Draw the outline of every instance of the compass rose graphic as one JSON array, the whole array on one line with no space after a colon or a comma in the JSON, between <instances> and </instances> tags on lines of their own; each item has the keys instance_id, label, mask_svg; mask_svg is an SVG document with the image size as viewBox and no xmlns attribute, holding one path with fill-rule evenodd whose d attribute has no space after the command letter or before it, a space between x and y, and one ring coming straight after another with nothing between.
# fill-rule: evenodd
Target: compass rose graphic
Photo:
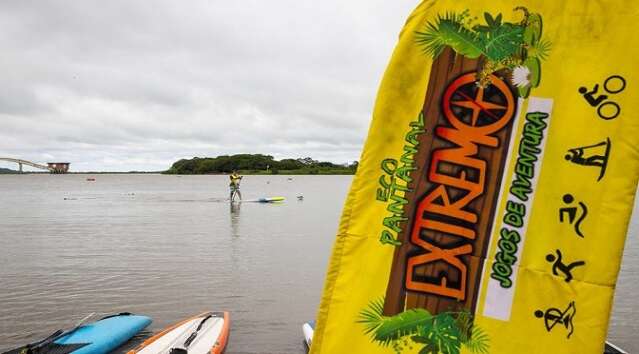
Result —
<instances>
[{"instance_id":1,"label":"compass rose graphic","mask_svg":"<svg viewBox=\"0 0 639 354\"><path fill-rule=\"evenodd\" d=\"M486 87L477 86L476 73L468 73L459 77L448 86L443 98L443 106L444 114L453 125L459 128L458 124L474 127L480 133L488 135L501 129L510 122L515 110L515 103L514 96L508 85L499 77L491 75L491 84Z\"/></svg>"}]
</instances>

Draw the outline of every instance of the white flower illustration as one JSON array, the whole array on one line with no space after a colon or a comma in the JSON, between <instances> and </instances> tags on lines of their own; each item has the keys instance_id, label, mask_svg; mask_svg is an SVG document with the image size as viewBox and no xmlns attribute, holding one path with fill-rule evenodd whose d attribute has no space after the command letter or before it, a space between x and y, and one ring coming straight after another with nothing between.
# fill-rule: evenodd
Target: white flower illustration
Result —
<instances>
[{"instance_id":1,"label":"white flower illustration","mask_svg":"<svg viewBox=\"0 0 639 354\"><path fill-rule=\"evenodd\" d=\"M511 82L517 87L524 87L530 85L530 75L531 73L528 67L524 66L518 66L513 69Z\"/></svg>"}]
</instances>

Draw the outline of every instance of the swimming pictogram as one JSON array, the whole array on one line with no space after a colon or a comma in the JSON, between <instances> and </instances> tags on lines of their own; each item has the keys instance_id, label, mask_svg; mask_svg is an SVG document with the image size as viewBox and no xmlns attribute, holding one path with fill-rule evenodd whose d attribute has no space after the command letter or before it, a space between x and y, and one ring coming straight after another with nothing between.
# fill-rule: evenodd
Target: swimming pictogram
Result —
<instances>
[{"instance_id":1,"label":"swimming pictogram","mask_svg":"<svg viewBox=\"0 0 639 354\"><path fill-rule=\"evenodd\" d=\"M546 259L549 263L553 263L552 268L553 274L558 276L560 272L565 276L565 281L569 282L573 279L572 270L576 267L582 266L586 264L584 261L578 261L567 264L563 263L563 256L560 250L558 249L555 251L557 255L551 254L546 255Z\"/></svg>"},{"instance_id":2,"label":"swimming pictogram","mask_svg":"<svg viewBox=\"0 0 639 354\"><path fill-rule=\"evenodd\" d=\"M583 95L584 98L590 106L597 107L597 112L600 118L607 120L616 118L621 112L621 107L616 102L610 101L605 101L610 97L606 94L599 94L599 84L596 84L590 92L587 87L583 86L578 89L579 93ZM621 75L612 75L605 80L603 86L604 90L609 94L616 94L622 92L626 86L626 81Z\"/></svg>"},{"instance_id":3,"label":"swimming pictogram","mask_svg":"<svg viewBox=\"0 0 639 354\"><path fill-rule=\"evenodd\" d=\"M611 142L609 138L596 144L569 149L565 157L566 160L579 165L597 167L600 171L597 181L600 181L605 175L611 148Z\"/></svg>"},{"instance_id":4,"label":"swimming pictogram","mask_svg":"<svg viewBox=\"0 0 639 354\"><path fill-rule=\"evenodd\" d=\"M534 313L535 317L542 319L543 318L545 327L549 333L559 324L565 327L568 332L567 336L568 340L574 332L574 326L573 321L575 317L577 309L574 301L572 301L565 310L561 311L560 309L556 308L550 308L546 311L538 310Z\"/></svg>"},{"instance_id":5,"label":"swimming pictogram","mask_svg":"<svg viewBox=\"0 0 639 354\"><path fill-rule=\"evenodd\" d=\"M583 202L579 201L578 206L570 206L574 201L574 197L570 194L565 194L562 199L564 203L571 207L564 207L559 210L559 219L563 224L566 214L569 223L574 226L575 231L579 236L583 238L585 236L581 230L581 224L586 217L588 213L588 208Z\"/></svg>"}]
</instances>

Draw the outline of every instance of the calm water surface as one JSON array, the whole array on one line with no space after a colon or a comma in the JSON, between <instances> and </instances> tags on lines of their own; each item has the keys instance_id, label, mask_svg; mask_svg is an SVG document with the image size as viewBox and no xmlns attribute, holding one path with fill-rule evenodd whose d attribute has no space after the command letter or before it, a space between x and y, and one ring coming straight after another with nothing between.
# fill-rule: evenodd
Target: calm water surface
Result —
<instances>
[{"instance_id":1,"label":"calm water surface","mask_svg":"<svg viewBox=\"0 0 639 354\"><path fill-rule=\"evenodd\" d=\"M241 190L246 200L266 196L286 196L287 203L272 205L245 203L232 208L226 200L228 191L227 176L99 175L24 175L20 176L0 176L0 349L7 349L44 336L61 327L70 326L88 313L106 314L125 311L150 315L154 323L121 352L158 330L185 317L210 309L231 311L232 331L227 353L304 353L300 324L315 316L327 263L345 196L351 180L350 176L274 176L245 176ZM639 222L635 216L632 221L617 292L610 337L632 353L639 353L639 313L636 296L639 289ZM86 177L96 177L96 182L86 181ZM305 196L302 202L295 198L301 194Z\"/></svg>"}]
</instances>

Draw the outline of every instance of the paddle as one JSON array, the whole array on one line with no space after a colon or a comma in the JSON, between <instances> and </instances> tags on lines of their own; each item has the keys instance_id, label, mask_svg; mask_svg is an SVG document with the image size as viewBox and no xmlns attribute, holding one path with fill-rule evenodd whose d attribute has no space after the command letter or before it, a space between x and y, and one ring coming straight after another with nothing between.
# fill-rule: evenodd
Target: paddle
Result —
<instances>
[{"instance_id":1,"label":"paddle","mask_svg":"<svg viewBox=\"0 0 639 354\"><path fill-rule=\"evenodd\" d=\"M201 320L197 327L195 331L190 334L190 335L185 341L183 345L183 348L172 348L170 352L170 354L185 354L187 353L187 349L197 336L199 331L201 330L205 322L212 317L213 317L213 313L210 313Z\"/></svg>"},{"instance_id":2,"label":"paddle","mask_svg":"<svg viewBox=\"0 0 639 354\"><path fill-rule=\"evenodd\" d=\"M72 329L66 331L58 330L48 337L38 342L26 345L27 352L33 352L37 353L38 350L60 338L68 334L73 332L83 325L87 320L95 315L95 313L91 313L86 316L76 323Z\"/></svg>"},{"instance_id":3,"label":"paddle","mask_svg":"<svg viewBox=\"0 0 639 354\"><path fill-rule=\"evenodd\" d=\"M64 332L63 330L57 330L52 334L45 338L39 341L28 344L23 346L16 349L11 350L4 353L2 354L13 353L27 353L31 352L32 348L39 346L42 343L47 342L52 338L57 338L60 334Z\"/></svg>"},{"instance_id":4,"label":"paddle","mask_svg":"<svg viewBox=\"0 0 639 354\"><path fill-rule=\"evenodd\" d=\"M187 348L193 341L197 336L198 332L200 331L203 326L204 322L205 322L210 318L212 317L212 314L210 314L208 315L202 319L195 331L190 335L184 343L184 347Z\"/></svg>"}]
</instances>

